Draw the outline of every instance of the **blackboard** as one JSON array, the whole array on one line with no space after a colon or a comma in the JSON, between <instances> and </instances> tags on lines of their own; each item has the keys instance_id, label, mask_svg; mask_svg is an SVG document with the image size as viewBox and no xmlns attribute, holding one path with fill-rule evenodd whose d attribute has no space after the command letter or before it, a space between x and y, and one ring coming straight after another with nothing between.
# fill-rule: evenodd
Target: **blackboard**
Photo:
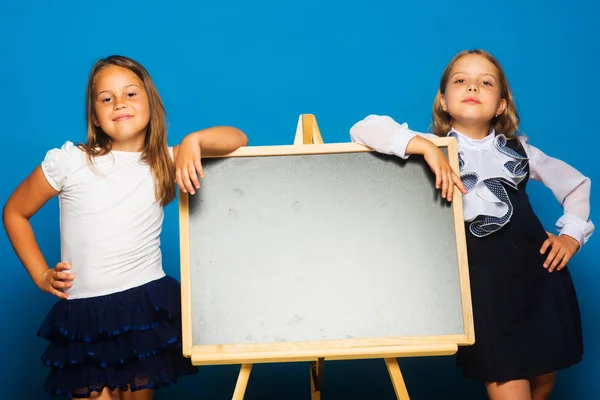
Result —
<instances>
[{"instance_id":1,"label":"blackboard","mask_svg":"<svg viewBox=\"0 0 600 400\"><path fill-rule=\"evenodd\" d=\"M356 143L252 147L242 148L226 157L203 159L205 177L196 195L180 194L181 266L184 352L196 364L209 364L361 358L452 353L458 346L474 343L461 197L457 192L451 204L443 200L434 186L433 176L422 157L414 156L406 160L379 154ZM436 143L456 166L456 142L450 138L439 138Z\"/></svg>"}]
</instances>

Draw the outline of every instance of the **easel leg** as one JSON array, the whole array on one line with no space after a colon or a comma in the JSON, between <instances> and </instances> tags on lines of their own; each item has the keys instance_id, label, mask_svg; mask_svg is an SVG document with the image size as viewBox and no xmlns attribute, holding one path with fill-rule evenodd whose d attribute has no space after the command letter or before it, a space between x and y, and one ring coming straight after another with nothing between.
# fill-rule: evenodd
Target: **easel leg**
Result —
<instances>
[{"instance_id":1,"label":"easel leg","mask_svg":"<svg viewBox=\"0 0 600 400\"><path fill-rule=\"evenodd\" d=\"M386 365L396 394L398 400L409 400L409 395L402 375L396 358L385 358Z\"/></svg>"},{"instance_id":2,"label":"easel leg","mask_svg":"<svg viewBox=\"0 0 600 400\"><path fill-rule=\"evenodd\" d=\"M232 400L243 400L245 393L250 374L252 366L252 364L243 364L240 369L240 370L236 384L235 390L233 394Z\"/></svg>"},{"instance_id":3,"label":"easel leg","mask_svg":"<svg viewBox=\"0 0 600 400\"><path fill-rule=\"evenodd\" d=\"M310 365L311 394L311 400L321 400L321 387L323 378L324 364L324 358L319 358L317 362L311 362Z\"/></svg>"}]
</instances>

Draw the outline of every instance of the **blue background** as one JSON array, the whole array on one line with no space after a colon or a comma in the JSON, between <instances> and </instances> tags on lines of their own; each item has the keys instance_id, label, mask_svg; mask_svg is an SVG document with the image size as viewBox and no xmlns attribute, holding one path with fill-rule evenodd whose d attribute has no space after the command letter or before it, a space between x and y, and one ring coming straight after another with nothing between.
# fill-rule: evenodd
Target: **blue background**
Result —
<instances>
[{"instance_id":1,"label":"blue background","mask_svg":"<svg viewBox=\"0 0 600 400\"><path fill-rule=\"evenodd\" d=\"M292 144L299 113L315 113L325 142L347 142L351 125L369 113L388 114L418 130L427 131L432 103L440 76L449 59L461 49L481 47L495 54L506 69L523 122L521 126L535 146L566 161L598 182L600 175L593 157L597 155L597 79L600 68L600 3L592 1L494 1L477 0L403 2L399 1L248 1L234 0L186 2L120 1L0 1L0 127L3 142L0 199L2 205L17 185L40 163L48 149L61 146L65 140L84 141L84 92L88 71L98 58L117 53L137 59L149 70L165 102L170 122L169 144L177 144L188 132L216 124L234 125L247 132L252 145ZM14 254L3 230L0 236L0 256L3 261L0 324L0 379L3 399L44 398L40 391L47 371L38 360L46 344L34 334L55 299L37 290ZM589 399L597 390L592 378L600 376L600 302L598 295L600 243L595 236L570 264L582 310L586 350L584 362L560 374L553 399ZM461 379L452 357L400 361L412 399L457 399L485 397L481 384ZM395 398L383 360L326 362L323 393L326 398ZM246 398L306 399L309 395L308 363L254 366ZM176 386L157 392L156 399L187 398L230 399L238 372L237 366L202 367L198 376L181 380ZM59 261L58 205L55 198L31 220L43 252L52 265ZM175 202L167 207L162 240L166 272L179 278L178 216ZM547 229L551 229L562 210L549 191L536 182L529 187L532 203ZM592 186L592 219L596 214L598 186Z\"/></svg>"}]
</instances>

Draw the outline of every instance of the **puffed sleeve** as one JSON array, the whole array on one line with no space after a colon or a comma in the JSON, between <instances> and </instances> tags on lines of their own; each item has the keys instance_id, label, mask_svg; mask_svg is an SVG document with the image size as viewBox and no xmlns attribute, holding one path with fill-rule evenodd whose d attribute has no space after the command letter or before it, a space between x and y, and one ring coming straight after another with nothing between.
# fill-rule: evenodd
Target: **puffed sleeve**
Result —
<instances>
[{"instance_id":1,"label":"puffed sleeve","mask_svg":"<svg viewBox=\"0 0 600 400\"><path fill-rule=\"evenodd\" d=\"M67 140L62 147L49 150L46 155L41 165L44 175L51 186L57 191L61 192L72 170L73 153L76 149L73 143Z\"/></svg>"}]
</instances>

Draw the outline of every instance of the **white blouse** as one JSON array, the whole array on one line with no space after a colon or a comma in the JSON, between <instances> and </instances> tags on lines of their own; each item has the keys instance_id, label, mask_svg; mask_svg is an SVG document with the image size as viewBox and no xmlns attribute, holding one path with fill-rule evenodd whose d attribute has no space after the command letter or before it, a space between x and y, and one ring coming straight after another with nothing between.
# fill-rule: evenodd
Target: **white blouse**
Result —
<instances>
[{"instance_id":1,"label":"white blouse","mask_svg":"<svg viewBox=\"0 0 600 400\"><path fill-rule=\"evenodd\" d=\"M493 232L508 223L512 214L512 207L505 197L503 185L488 185L496 177L505 184L515 187L527 176L522 169L528 160L530 178L541 182L550 189L565 211L555 224L559 234L572 236L583 246L594 231L594 225L589 218L591 181L577 170L560 160L548 156L538 149L530 145L525 137L518 137L527 155L527 160L504 145L506 138L502 135L496 135L493 131L486 137L480 140L473 139L453 130L448 135L457 138L461 169L460 174L468 193L463 195L464 221L475 221L471 226L471 232L478 236L484 236ZM436 138L436 135L419 133L409 129L406 123L400 124L387 116L370 115L350 128L350 134L353 141L371 148L380 153L398 156L407 159L406 148L410 140L417 135L427 138Z\"/></svg>"},{"instance_id":2,"label":"white blouse","mask_svg":"<svg viewBox=\"0 0 600 400\"><path fill-rule=\"evenodd\" d=\"M62 147L50 150L42 163L42 169L49 184L59 192L61 248L61 261L68 262L75 277L72 287L67 290L69 300L110 294L136 287L165 276L162 265L162 256L160 248L160 237L163 220L163 206L156 200L154 180L149 165L140 160L141 153L115 151L103 156L95 157L93 167L89 164L86 153L70 142L66 142Z\"/></svg>"}]
</instances>

